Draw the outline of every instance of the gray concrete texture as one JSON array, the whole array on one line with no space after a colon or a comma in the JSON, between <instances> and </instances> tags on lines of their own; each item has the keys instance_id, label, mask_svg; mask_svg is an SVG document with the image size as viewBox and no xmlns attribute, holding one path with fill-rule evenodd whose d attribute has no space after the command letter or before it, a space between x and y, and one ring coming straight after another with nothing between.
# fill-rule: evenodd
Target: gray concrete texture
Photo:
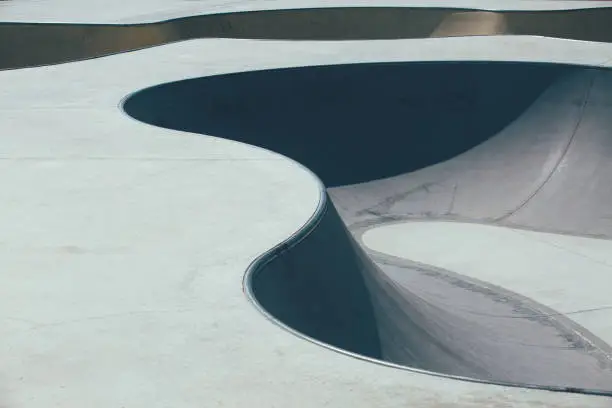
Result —
<instances>
[{"instance_id":1,"label":"gray concrete texture","mask_svg":"<svg viewBox=\"0 0 612 408\"><path fill-rule=\"evenodd\" d=\"M329 189L307 227L262 258L247 274L244 287L265 314L287 328L316 342L364 359L501 384L608 395L612 392L611 350L606 341L562 314L518 293L428 265L382 255L361 247L361 233L373 226L409 220L447 220L479 223L609 239L612 232L607 208L612 167L608 167L611 75L607 70L556 64L465 62L408 63L398 62L339 65L258 71L203 77L147 88L128 97L122 107L132 118L159 127L202 134L205 142L214 144L214 136L261 146L293 158L315 172ZM4 69L84 59L192 38L212 37L308 40L391 39L451 36L524 34L603 42L612 40L608 23L611 9L543 12L496 12L471 10L388 8L328 8L324 10L287 10L191 17L164 23L129 26L92 26L4 24L0 53ZM209 238L220 236L221 225L213 226ZM283 190L266 198L281 203ZM219 354L226 364L236 353ZM215 346L224 336L210 335ZM445 302L431 301L432 292ZM221 191L233 191L236 187L228 184ZM512 316L500 320L490 314ZM174 194L184 194L177 183ZM237 228L223 233L236 236ZM469 305L469 313L456 306ZM108 342L116 338L108 331Z\"/></svg>"},{"instance_id":2,"label":"gray concrete texture","mask_svg":"<svg viewBox=\"0 0 612 408\"><path fill-rule=\"evenodd\" d=\"M517 226L544 231L609 237L606 223L612 174L607 159L610 132L608 108L612 74L608 71L552 64L462 63L392 63L341 65L261 71L194 79L155 87L133 95L124 105L126 112L139 120L158 126L223 137L261 146L288 156L311 168L329 187L334 206L357 237L366 228L391 221L422 219L447 219ZM341 233L332 207L305 241L258 273L252 280L255 297L268 312L294 329L320 341L359 354L425 370L495 382L612 391L612 350L606 342L561 314L519 294L424 265L400 263L374 254L375 265ZM427 300L426 293L436 292L443 303ZM470 305L469 314L452 305ZM497 319L496 315L515 316L511 319Z\"/></svg>"}]
</instances>

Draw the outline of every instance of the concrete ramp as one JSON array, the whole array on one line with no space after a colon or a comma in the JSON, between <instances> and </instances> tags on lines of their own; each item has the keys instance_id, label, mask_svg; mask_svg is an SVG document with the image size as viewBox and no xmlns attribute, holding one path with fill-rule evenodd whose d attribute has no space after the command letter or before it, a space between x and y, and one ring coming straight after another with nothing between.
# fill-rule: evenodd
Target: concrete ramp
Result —
<instances>
[{"instance_id":1,"label":"concrete ramp","mask_svg":"<svg viewBox=\"0 0 612 408\"><path fill-rule=\"evenodd\" d=\"M383 305L379 320L385 320L382 343L391 360L471 376L480 370L482 377L540 383L556 383L609 388L611 362L608 291L595 288L608 286L611 271L588 263L570 263L566 251L592 258L606 251L595 239L563 244L553 237L532 235L528 237L564 248L566 252L547 254L556 261L543 262L540 253L528 254L523 262L533 261L529 266L512 260L535 250L533 246L499 237L495 231L483 230L478 238L466 230L446 245L440 243L453 234L452 228L438 228L435 235L419 235L423 246L438 247L435 258L417 256L418 244L407 238L421 228L404 224L404 233L396 227L369 247L381 252L375 256L384 272L404 295L389 314ZM582 70L563 75L554 81L533 104L494 137L449 161L393 178L333 190L332 196L357 235L375 225L404 220L445 220L508 226L581 236L610 237L609 211L612 171L608 160L612 135L610 117L610 75L608 71ZM419 332L426 333L430 340L418 343L428 345L414 353L406 349L406 339ZM465 242L480 242L480 247L469 250ZM478 269L483 260L488 260L486 273ZM506 250L515 252L514 258L502 254ZM431 357L424 362L424 355L431 350ZM385 243L396 250L387 252Z\"/></svg>"},{"instance_id":2,"label":"concrete ramp","mask_svg":"<svg viewBox=\"0 0 612 408\"><path fill-rule=\"evenodd\" d=\"M453 159L409 174L374 182L334 190L333 195L349 223L362 222L381 216L399 218L441 218L516 225L542 230L594 236L610 237L611 229L608 206L612 192L607 186L612 171L607 157L611 148L609 101L612 88L608 71L581 69L560 77L527 109L493 138ZM448 138L462 137L456 132L449 132Z\"/></svg>"},{"instance_id":3,"label":"concrete ramp","mask_svg":"<svg viewBox=\"0 0 612 408\"><path fill-rule=\"evenodd\" d=\"M404 251L394 251L395 258L378 255L377 259L390 278L405 295L401 301L408 303L396 310L412 311L383 327L401 328L403 322L413 320L413 310L424 310L416 328L403 328L404 338L420 330L442 343L446 353L436 351L428 361L422 362L424 347L417 356L409 355L393 331L388 335L391 360L424 365L441 364L440 356L451 354L456 357L440 370L471 375L479 369L487 375L502 376L511 381L550 382L606 388L610 386L609 305L607 292L595 289L610 282L609 271L583 263L570 263L566 252L547 254L556 261L542 262L535 253L525 258L530 267L512 260L534 248L519 242L496 240L496 232L484 231L480 241L465 231L436 255L440 262L418 256L411 250L416 243L403 241L413 230L406 224L407 235L396 229L382 241L378 240L375 248L387 254L383 243L395 242ZM356 186L334 189L333 196L357 235L364 227L395 220L448 220L501 225L583 236L609 237L608 211L611 191L608 185L612 175L608 157L612 138L609 109L610 75L608 71L580 70L559 77L519 116L494 137L454 159L406 175ZM602 244L584 239L572 247L552 241L550 237L530 236L575 252L580 248L598 248ZM434 248L453 232L446 229L438 229L436 234L421 242ZM487 273L470 273L484 259L489 259ZM466 241L480 242L480 248L457 250ZM392 319L402 313L381 313L381 319ZM504 257L502 251L513 248L515 257ZM460 369L467 361L479 367ZM455 263L443 263L445 257L455 258ZM486 246L487 240L495 242L494 246ZM547 370L557 366L554 374ZM503 365L505 372L497 371Z\"/></svg>"},{"instance_id":4,"label":"concrete ramp","mask_svg":"<svg viewBox=\"0 0 612 408\"><path fill-rule=\"evenodd\" d=\"M288 155L314 171L328 187L340 216L360 241L363 231L391 222L423 220L467 221L581 235L608 235L604 219L611 192L607 184L612 177L607 160L610 130L606 106L612 75L609 71L549 64L505 63L396 63L311 67L231 74L167 84L141 91L126 101L124 108L132 117L159 126L222 137L261 146ZM576 389L612 390L611 350L605 340L548 304L492 282L417 261L402 256L402 245L392 253L384 253L390 242L401 242L402 236L392 231L370 254L375 264L351 243L351 236L329 232L338 229L336 212L331 209L303 243L282 250L283 267L264 267L251 277L254 296L265 311L291 329L336 348L396 364L485 381ZM612 281L602 275L602 286Z\"/></svg>"}]
</instances>

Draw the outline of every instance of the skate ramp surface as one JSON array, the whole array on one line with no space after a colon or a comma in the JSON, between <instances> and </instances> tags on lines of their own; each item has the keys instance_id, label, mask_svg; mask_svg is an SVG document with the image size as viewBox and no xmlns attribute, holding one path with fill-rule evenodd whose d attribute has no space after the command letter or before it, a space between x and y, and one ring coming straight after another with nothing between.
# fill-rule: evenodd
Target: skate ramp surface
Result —
<instances>
[{"instance_id":1,"label":"skate ramp surface","mask_svg":"<svg viewBox=\"0 0 612 408\"><path fill-rule=\"evenodd\" d=\"M0 126L3 130L2 168L1 290L0 407L92 406L168 407L249 406L255 397L267 406L403 406L480 408L494 405L608 408L610 399L604 307L577 310L576 306L601 303L608 239L583 218L558 224L554 216L535 228L516 218L546 195L539 194L564 166L524 159L512 168L512 152L528 151L521 137L530 126L557 134L575 117L573 108L594 106L578 90L608 71L553 64L484 63L491 60L555 61L573 64L609 65L606 20L589 11L534 13L537 24L557 21L547 34L535 25L520 33L510 13L490 9L519 7L514 3L461 0L436 4L462 9L423 9L418 2L389 0L372 9L369 2L322 1L91 1L86 8L72 0L2 2L2 20L53 24L5 24L0 47L4 69L108 56L93 60L0 72ZM457 179L445 186L441 168L501 139L517 146L499 151L507 160L455 168ZM586 3L531 1L520 2L521 18L531 19L533 9L578 7ZM589 268L589 285L566 290L579 268ZM534 119L556 109L562 121L547 129ZM560 269L563 278L541 291L550 274L547 268ZM490 190L496 174L503 173L507 191ZM417 63L424 60L477 60L483 63ZM532 152L532 158L558 146L549 141ZM280 40L393 39L389 41L277 41ZM327 192L314 174L287 156L300 160L325 181ZM421 183L424 172L433 168L429 177L441 185ZM487 190L492 191L491 208L480 201ZM460 237L469 237L469 244L456 251ZM562 95L577 92L570 104ZM557 213L574 209L558 205Z\"/></svg>"},{"instance_id":2,"label":"skate ramp surface","mask_svg":"<svg viewBox=\"0 0 612 408\"><path fill-rule=\"evenodd\" d=\"M360 243L365 230L371 259L357 254L358 266L370 295L371 309L379 340L350 345L332 333L350 325L342 325L360 301L346 299L356 278L346 279L346 289L330 277L343 270L340 264L326 269L324 259L353 259L344 249L334 254L332 241L318 247L327 249L316 267L305 268L295 265L281 273L260 272L253 280L254 295L266 311L299 332L339 348L395 364L491 382L610 391L612 380L605 288L612 281L604 266L591 272L590 286L580 284L587 271L561 270L532 258L490 270L502 250L525 253L525 247L503 238L496 253L494 244L460 252L474 265L446 270L445 232L410 235L410 223L377 231L390 222L461 221L518 229L600 239L582 239L579 244L591 251L609 236L604 221L611 192L606 186L612 174L606 159L611 136L608 116L611 75L607 70L549 64L509 63L435 63L362 64L284 69L203 78L162 85L135 94L123 107L134 118L159 126L222 137L258 145L291 157L315 172L329 188L329 194L343 221ZM421 237L422 248L443 248L428 257L410 250ZM576 316L590 309L599 309L599 319L581 319ZM371 318L352 335L372 332ZM290 301L279 305L281 293ZM483 232L480 241L495 237ZM459 266L468 263L457 254ZM507 279L494 278L496 270ZM550 300L573 299L564 304ZM309 319L318 315L315 326ZM321 325L335 329L326 332Z\"/></svg>"}]
</instances>

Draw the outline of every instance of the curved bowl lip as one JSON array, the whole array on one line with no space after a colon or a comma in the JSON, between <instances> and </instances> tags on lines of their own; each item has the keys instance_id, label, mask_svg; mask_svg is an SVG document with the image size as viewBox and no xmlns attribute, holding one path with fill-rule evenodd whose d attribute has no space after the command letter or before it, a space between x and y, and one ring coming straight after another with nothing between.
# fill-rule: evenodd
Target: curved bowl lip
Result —
<instances>
[{"instance_id":1,"label":"curved bowl lip","mask_svg":"<svg viewBox=\"0 0 612 408\"><path fill-rule=\"evenodd\" d=\"M316 182L318 190L318 201L315 209L309 218L296 231L274 246L262 253L252 260L243 274L242 285L243 292L248 301L265 318L276 326L301 339L329 350L355 359L389 368L447 379L481 384L573 394L578 394L607 397L612 397L612 391L597 389L561 386L543 385L515 382L492 381L425 370L402 365L352 352L319 340L295 329L278 319L264 308L255 295L253 287L253 281L265 268L270 262L279 257L285 252L298 245L312 233L318 226L330 205L325 185L319 177L311 170L301 163L276 151L242 142L211 135L198 134L221 140L246 146L283 158L304 171ZM130 115L124 108L125 104L135 96L145 91L186 81L209 77L236 75L257 72L349 65L382 64L411 64L500 63L565 66L571 67L605 69L612 69L611 67L588 64L505 60L468 60L382 61L329 64L317 64L305 66L272 68L232 72L187 78L158 84L137 90L124 96L118 104L119 109L129 118L143 124L158 127L149 123L141 121ZM179 132L185 132L176 129L164 128L170 131ZM348 239L354 239L351 235Z\"/></svg>"}]
</instances>

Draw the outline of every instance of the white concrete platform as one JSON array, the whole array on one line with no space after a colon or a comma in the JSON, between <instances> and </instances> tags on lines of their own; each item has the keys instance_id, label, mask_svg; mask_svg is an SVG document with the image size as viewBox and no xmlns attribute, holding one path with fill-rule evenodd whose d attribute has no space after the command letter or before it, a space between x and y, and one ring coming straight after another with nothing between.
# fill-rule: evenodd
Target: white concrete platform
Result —
<instances>
[{"instance_id":1,"label":"white concrete platform","mask_svg":"<svg viewBox=\"0 0 612 408\"><path fill-rule=\"evenodd\" d=\"M0 406L8 408L63 407L358 407L609 407L610 398L542 391L469 382L361 360L311 343L273 324L256 309L243 292L242 281L251 261L301 229L318 207L322 185L300 165L271 152L230 141L153 127L131 119L120 108L121 100L139 89L185 78L277 67L378 61L479 60L550 61L590 65L612 65L612 45L526 37L481 37L469 38L357 42L300 42L211 39L189 41L82 62L0 72L0 159L2 187L0 194L0 362ZM86 10L79 1L1 3L0 17L3 21L122 22L147 22L207 12L311 6L317 2L91 2ZM520 7L586 7L586 2L521 2ZM484 1L444 4L495 7ZM383 4L409 5L413 3L396 1Z\"/></svg>"}]
</instances>

